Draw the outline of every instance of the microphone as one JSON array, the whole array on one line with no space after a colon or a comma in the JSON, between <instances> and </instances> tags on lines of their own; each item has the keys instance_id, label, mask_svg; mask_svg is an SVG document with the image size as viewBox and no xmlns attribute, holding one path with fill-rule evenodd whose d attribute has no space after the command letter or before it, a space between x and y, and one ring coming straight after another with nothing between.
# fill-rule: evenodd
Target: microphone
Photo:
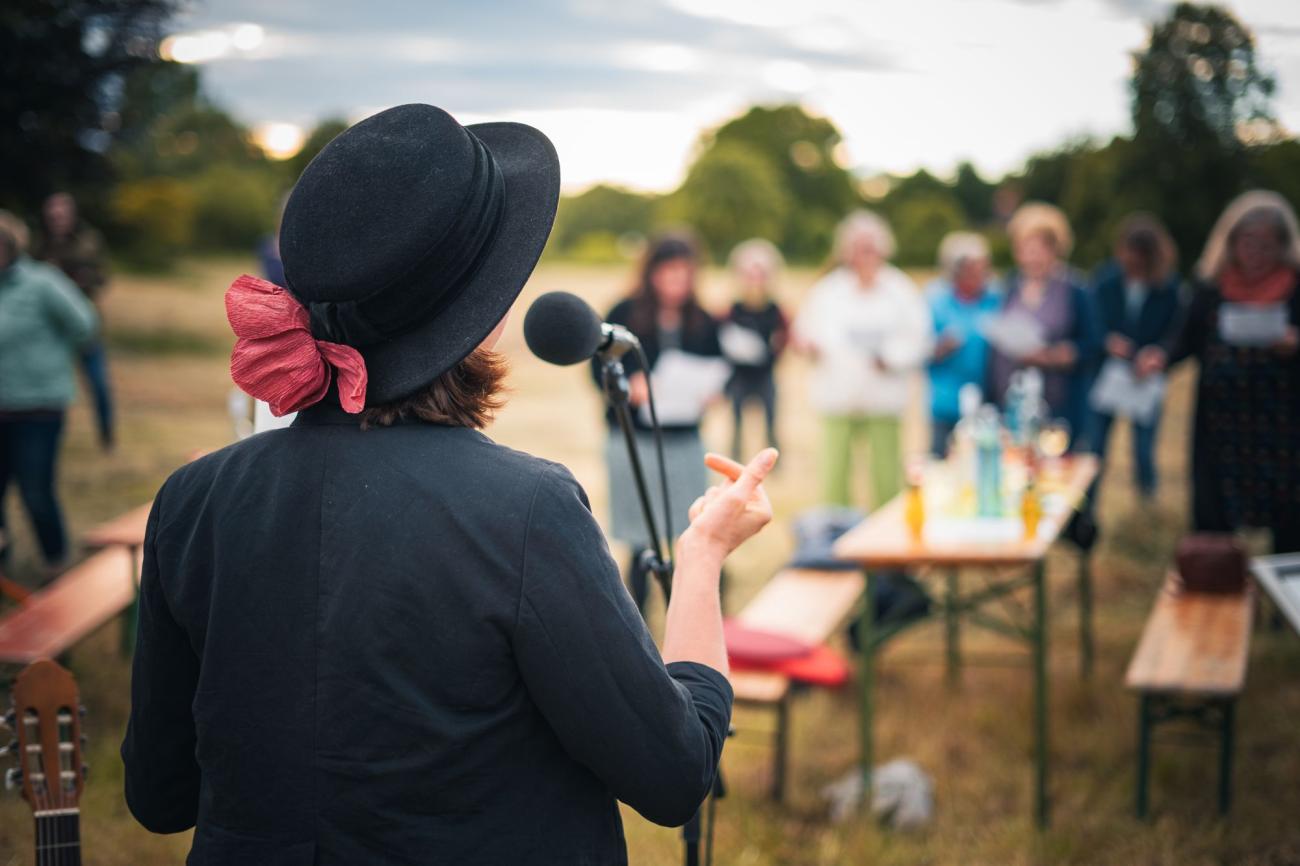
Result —
<instances>
[{"instance_id":1,"label":"microphone","mask_svg":"<svg viewBox=\"0 0 1300 866\"><path fill-rule=\"evenodd\" d=\"M529 349L542 360L557 365L571 365L583 362L597 355L609 358L617 358L640 345L638 339L624 327L603 322L591 306L574 294L561 291L544 293L535 300L527 312L524 322L524 336Z\"/></svg>"}]
</instances>

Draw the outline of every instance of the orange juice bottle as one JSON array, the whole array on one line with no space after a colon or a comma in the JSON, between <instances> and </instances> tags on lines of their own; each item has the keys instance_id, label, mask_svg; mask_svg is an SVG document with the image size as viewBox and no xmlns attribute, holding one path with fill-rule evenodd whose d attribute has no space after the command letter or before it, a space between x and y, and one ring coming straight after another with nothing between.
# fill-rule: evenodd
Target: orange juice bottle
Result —
<instances>
[{"instance_id":1,"label":"orange juice bottle","mask_svg":"<svg viewBox=\"0 0 1300 866\"><path fill-rule=\"evenodd\" d=\"M919 471L914 470L909 472L905 495L904 514L905 522L913 539L919 541L922 537L926 515L924 502L922 480Z\"/></svg>"},{"instance_id":2,"label":"orange juice bottle","mask_svg":"<svg viewBox=\"0 0 1300 866\"><path fill-rule=\"evenodd\" d=\"M1024 526L1024 536L1028 541L1037 537L1038 529L1042 516L1042 503L1034 480L1031 474L1022 493L1021 508L1021 515Z\"/></svg>"}]
</instances>

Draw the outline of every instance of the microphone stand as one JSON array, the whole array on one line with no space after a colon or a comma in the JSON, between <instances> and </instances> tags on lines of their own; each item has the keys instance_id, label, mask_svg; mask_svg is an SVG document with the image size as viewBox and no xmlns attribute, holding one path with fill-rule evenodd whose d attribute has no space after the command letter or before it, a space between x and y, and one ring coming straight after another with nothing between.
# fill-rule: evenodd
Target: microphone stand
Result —
<instances>
[{"instance_id":1,"label":"microphone stand","mask_svg":"<svg viewBox=\"0 0 1300 866\"><path fill-rule=\"evenodd\" d=\"M607 400L617 419L623 434L649 540L649 547L642 551L639 565L655 576L661 586L666 605L671 597L671 582L674 564L671 558L671 513L660 430L651 392L649 402L656 442L664 509L666 548L662 545L644 474L630 408L630 388L620 351L598 353L597 358L601 366L601 383ZM700 866L701 810L696 813L682 828L684 866ZM707 798L709 817L706 847L706 863L712 864L713 839L716 801L726 796L720 765ZM647 375L647 385L649 389L648 372L644 354L638 345L636 349Z\"/></svg>"}]
</instances>

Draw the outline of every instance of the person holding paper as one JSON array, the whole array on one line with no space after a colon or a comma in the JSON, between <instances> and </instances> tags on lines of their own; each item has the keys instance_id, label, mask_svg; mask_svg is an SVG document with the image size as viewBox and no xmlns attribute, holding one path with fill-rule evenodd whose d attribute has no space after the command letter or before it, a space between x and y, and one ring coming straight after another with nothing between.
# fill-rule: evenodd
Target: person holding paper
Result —
<instances>
[{"instance_id":1,"label":"person holding paper","mask_svg":"<svg viewBox=\"0 0 1300 866\"><path fill-rule=\"evenodd\" d=\"M849 506L851 495L852 448L864 440L870 448L870 486L874 508L882 505L902 489L901 418L908 404L910 375L930 357L932 345L930 314L922 294L905 274L888 263L896 246L888 223L874 213L860 209L846 217L837 229L833 252L834 267L812 289L794 325L796 345L816 360L810 391L813 403L823 416L822 479L825 503Z\"/></svg>"},{"instance_id":2,"label":"person holding paper","mask_svg":"<svg viewBox=\"0 0 1300 866\"><path fill-rule=\"evenodd\" d=\"M738 290L738 296L720 330L720 340L723 351L734 370L726 388L732 402L734 423L732 457L740 460L741 449L743 410L748 403L759 402L763 408L768 447L777 447L775 366L788 341L789 323L784 313L773 297L773 289L784 264L780 251L769 241L758 237L741 243L731 252L730 265Z\"/></svg>"},{"instance_id":3,"label":"person holding paper","mask_svg":"<svg viewBox=\"0 0 1300 866\"><path fill-rule=\"evenodd\" d=\"M1277 193L1253 190L1233 201L1216 223L1197 267L1198 284L1180 325L1162 345L1143 349L1136 360L1140 374L1156 373L1189 357L1199 362L1192 454L1192 507L1194 527L1199 531L1232 531L1245 527L1271 528L1275 552L1300 551L1300 330L1300 230L1290 205ZM1272 341L1261 345L1261 334L1224 333L1222 312L1234 306L1262 315L1260 330L1275 329ZM1269 316L1280 317L1279 327L1268 324Z\"/></svg>"},{"instance_id":4,"label":"person holding paper","mask_svg":"<svg viewBox=\"0 0 1300 866\"><path fill-rule=\"evenodd\" d=\"M1146 500L1154 496L1157 484L1154 448L1164 389L1148 377L1136 381L1132 362L1141 350L1166 339L1177 321L1180 301L1180 279L1175 271L1177 254L1174 242L1161 222L1151 214L1133 213L1120 224L1112 260L1097 271L1093 291L1101 321L1105 359L1102 373L1092 391L1092 425L1091 446L1104 464L1111 427L1117 416L1127 417L1131 423L1137 493ZM1110 381L1120 385L1109 393L1100 386Z\"/></svg>"},{"instance_id":5,"label":"person holding paper","mask_svg":"<svg viewBox=\"0 0 1300 866\"><path fill-rule=\"evenodd\" d=\"M630 296L614 306L605 317L608 322L625 326L641 341L650 369L643 369L635 352L623 357L624 366L629 375L630 396L641 462L648 474L650 496L657 515L663 514L654 442L645 405L647 401L647 375L654 378L656 400L662 426L673 532L681 532L688 524L688 508L708 487L699 424L705 408L720 397L730 370L721 349L717 322L696 299L697 246L693 238L683 232L664 235L649 245ZM613 412L607 412L609 431L605 454L609 477L610 535L631 548L628 583L637 606L644 612L650 577L640 566L641 552L650 546L625 444Z\"/></svg>"},{"instance_id":6,"label":"person holding paper","mask_svg":"<svg viewBox=\"0 0 1300 866\"><path fill-rule=\"evenodd\" d=\"M959 392L967 384L984 387L989 346L981 327L1000 307L1000 298L991 283L990 256L987 242L980 234L959 231L948 234L939 246L939 263L942 275L926 289L932 320L935 345L928 366L931 397L931 452L938 458L946 457L950 438L960 418Z\"/></svg>"},{"instance_id":7,"label":"person holding paper","mask_svg":"<svg viewBox=\"0 0 1300 866\"><path fill-rule=\"evenodd\" d=\"M1004 399L1013 373L1023 368L1037 368L1043 373L1045 399L1053 416L1069 422L1073 449L1084 439L1087 388L1100 346L1095 309L1081 278L1066 263L1074 241L1066 215L1057 207L1036 201L1022 205L1009 221L1008 230L1016 266L1007 276L1000 315L988 332L993 349L989 377L989 400L999 403ZM1022 349L1011 346L1001 332L1034 330Z\"/></svg>"}]
</instances>

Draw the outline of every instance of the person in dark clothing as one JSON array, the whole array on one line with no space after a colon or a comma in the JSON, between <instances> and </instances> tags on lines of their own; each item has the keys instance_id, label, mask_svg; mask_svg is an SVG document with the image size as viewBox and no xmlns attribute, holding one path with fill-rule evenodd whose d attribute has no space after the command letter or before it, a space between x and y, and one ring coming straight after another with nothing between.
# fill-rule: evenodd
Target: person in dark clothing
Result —
<instances>
[{"instance_id":1,"label":"person in dark clothing","mask_svg":"<svg viewBox=\"0 0 1300 866\"><path fill-rule=\"evenodd\" d=\"M1289 204L1276 192L1248 192L1230 204L1215 226L1196 270L1199 280L1179 326L1168 339L1139 353L1137 365L1148 374L1193 357L1199 362L1192 449L1192 518L1197 531L1231 532L1248 526L1271 529L1275 552L1300 552L1300 350L1300 232ZM1257 320L1256 326L1242 330L1233 323L1243 315Z\"/></svg>"},{"instance_id":2,"label":"person in dark clothing","mask_svg":"<svg viewBox=\"0 0 1300 866\"><path fill-rule=\"evenodd\" d=\"M80 217L75 199L67 192L57 192L47 197L42 210L42 229L33 248L33 257L57 266L76 284L102 315L99 303L108 283L107 255L102 235ZM100 442L104 450L111 450L114 443L114 405L105 344L101 334L81 347L81 367L93 399Z\"/></svg>"},{"instance_id":3,"label":"person in dark clothing","mask_svg":"<svg viewBox=\"0 0 1300 866\"><path fill-rule=\"evenodd\" d=\"M1114 259L1101 267L1095 277L1093 295L1100 319L1106 363L1129 365L1145 347L1162 343L1169 338L1178 318L1180 306L1180 279L1176 271L1176 250L1171 237L1160 222L1148 214L1137 213L1128 217L1121 225L1116 242ZM1155 441L1161 412L1158 406L1151 416L1143 419L1130 418L1134 454L1135 482L1139 495L1149 499L1156 493ZM1093 410L1091 445L1104 465L1111 430L1115 417L1110 411Z\"/></svg>"},{"instance_id":4,"label":"person in dark clothing","mask_svg":"<svg viewBox=\"0 0 1300 866\"><path fill-rule=\"evenodd\" d=\"M774 286L784 264L779 250L768 241L756 238L740 243L731 253L730 264L740 295L733 305L720 330L720 344L733 369L727 388L733 409L732 457L738 459L742 452L743 409L752 402L758 402L763 410L768 447L779 447L776 429L777 396L775 378L775 367L789 340L789 321L773 297Z\"/></svg>"},{"instance_id":5,"label":"person in dark clothing","mask_svg":"<svg viewBox=\"0 0 1300 866\"><path fill-rule=\"evenodd\" d=\"M405 105L369 117L332 141L304 172L290 198L281 239L287 288L244 275L226 293L227 313L236 336L231 377L279 414L299 411L293 426L258 434L187 465L169 477L154 501L144 546L131 715L122 749L127 802L136 819L155 833L195 829L189 864L559 864L628 862L616 798L663 825L690 819L713 782L732 707L716 582L724 556L771 518L761 482L777 456L766 451L746 467L712 459L726 479L694 504L681 539L662 652L655 647L618 574L580 486L565 467L496 445L479 431L499 406L504 363L494 349L508 311L540 255L559 199L555 151L542 133L521 124L490 123L464 127L432 106Z\"/></svg>"},{"instance_id":6,"label":"person in dark clothing","mask_svg":"<svg viewBox=\"0 0 1300 866\"><path fill-rule=\"evenodd\" d=\"M647 410L647 376L654 375L664 359L671 356L694 368L697 374L708 377L719 371L718 395L725 383L726 363L722 356L717 321L696 301L695 282L698 253L693 238L677 232L657 239L650 246L641 265L632 295L616 304L605 317L608 322L624 326L639 339L649 366L645 370L634 352L622 358L629 380L637 445L642 466L646 468L649 493L656 515L664 515L656 452ZM630 548L628 583L638 608L644 611L648 597L650 577L641 554L650 546L625 442L612 410L605 413L609 427L605 455L609 477L610 535ZM705 405L698 405L661 418L673 533L679 532L686 526L687 508L707 488L699 426ZM676 383L662 382L656 394L661 405ZM592 368L599 385L599 364Z\"/></svg>"}]
</instances>

